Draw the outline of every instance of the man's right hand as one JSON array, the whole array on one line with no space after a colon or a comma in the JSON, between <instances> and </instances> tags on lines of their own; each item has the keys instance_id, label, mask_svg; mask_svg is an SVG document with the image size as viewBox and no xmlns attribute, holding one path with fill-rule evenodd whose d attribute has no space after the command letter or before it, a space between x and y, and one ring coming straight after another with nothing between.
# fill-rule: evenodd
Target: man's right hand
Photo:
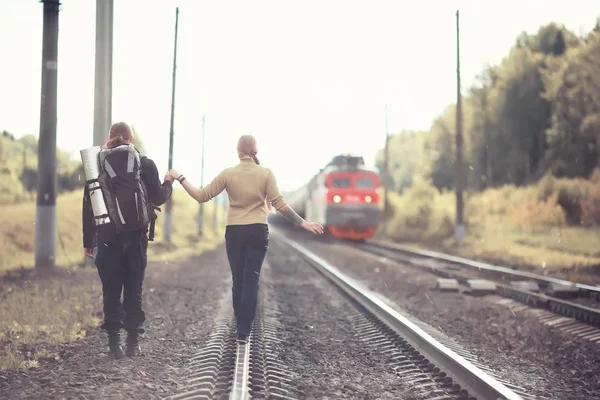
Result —
<instances>
[{"instance_id":1,"label":"man's right hand","mask_svg":"<svg viewBox=\"0 0 600 400\"><path fill-rule=\"evenodd\" d=\"M85 249L85 254L88 258L93 259L94 255L93 254L93 249L89 248L85 248L84 251Z\"/></svg>"}]
</instances>

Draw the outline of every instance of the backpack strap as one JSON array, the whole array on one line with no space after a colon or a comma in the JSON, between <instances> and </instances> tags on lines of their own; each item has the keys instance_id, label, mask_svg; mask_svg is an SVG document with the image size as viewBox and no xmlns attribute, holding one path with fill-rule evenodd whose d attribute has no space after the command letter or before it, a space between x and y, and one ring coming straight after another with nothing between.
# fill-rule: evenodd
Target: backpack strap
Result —
<instances>
[{"instance_id":1,"label":"backpack strap","mask_svg":"<svg viewBox=\"0 0 600 400\"><path fill-rule=\"evenodd\" d=\"M150 241L154 241L155 230L155 226L156 220L159 218L154 218L153 212L152 212L150 217L150 221L148 235L148 240ZM161 212L161 209L150 202L150 199L148 199L148 203L150 206L151 210ZM140 156L140 169L143 169L143 162L142 160L147 157L141 154L137 148L135 150L137 151Z\"/></svg>"},{"instance_id":2,"label":"backpack strap","mask_svg":"<svg viewBox=\"0 0 600 400\"><path fill-rule=\"evenodd\" d=\"M154 241L155 226L155 222L157 218L151 218L151 220L149 228L148 240L150 241ZM161 209L159 207L152 205L151 204L152 209L157 211L161 212Z\"/></svg>"}]
</instances>

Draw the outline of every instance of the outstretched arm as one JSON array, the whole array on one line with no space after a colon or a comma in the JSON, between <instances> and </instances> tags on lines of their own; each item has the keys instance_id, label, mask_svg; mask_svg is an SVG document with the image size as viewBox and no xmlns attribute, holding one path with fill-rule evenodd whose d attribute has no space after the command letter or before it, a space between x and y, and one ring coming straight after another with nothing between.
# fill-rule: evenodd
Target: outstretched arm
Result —
<instances>
[{"instance_id":1,"label":"outstretched arm","mask_svg":"<svg viewBox=\"0 0 600 400\"><path fill-rule=\"evenodd\" d=\"M161 183L159 179L158 170L154 161L146 157L141 159L142 167L142 178L147 188L149 201L156 206L160 206L166 203L172 194L172 180L165 179L165 181Z\"/></svg>"},{"instance_id":2,"label":"outstretched arm","mask_svg":"<svg viewBox=\"0 0 600 400\"><path fill-rule=\"evenodd\" d=\"M273 207L295 225L300 227L304 221L285 201L279 190L274 174L269 170L269 176L267 182L267 195Z\"/></svg>"},{"instance_id":3,"label":"outstretched arm","mask_svg":"<svg viewBox=\"0 0 600 400\"><path fill-rule=\"evenodd\" d=\"M182 186L190 196L200 203L203 203L208 201L220 194L226 187L227 183L226 174L225 170L218 174L208 185L203 188L199 188L195 186L183 175L177 171L172 169L170 173L173 178L178 180Z\"/></svg>"},{"instance_id":4,"label":"outstretched arm","mask_svg":"<svg viewBox=\"0 0 600 400\"><path fill-rule=\"evenodd\" d=\"M315 234L323 234L323 228L319 223L306 221L297 214L285 201L279 190L274 174L269 169L269 176L267 182L267 196L274 208L296 226L302 227L304 229Z\"/></svg>"},{"instance_id":5,"label":"outstretched arm","mask_svg":"<svg viewBox=\"0 0 600 400\"><path fill-rule=\"evenodd\" d=\"M300 226L306 221L298 215L287 203L286 205L285 205L281 208L277 210L279 212L295 225Z\"/></svg>"}]
</instances>

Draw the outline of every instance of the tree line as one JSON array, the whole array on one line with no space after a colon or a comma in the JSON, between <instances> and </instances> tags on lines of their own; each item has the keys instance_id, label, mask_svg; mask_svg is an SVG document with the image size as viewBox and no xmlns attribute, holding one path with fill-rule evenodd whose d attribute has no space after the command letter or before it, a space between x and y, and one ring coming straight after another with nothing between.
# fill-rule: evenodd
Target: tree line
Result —
<instances>
[{"instance_id":1,"label":"tree line","mask_svg":"<svg viewBox=\"0 0 600 400\"><path fill-rule=\"evenodd\" d=\"M478 191L507 184L519 186L532 184L549 175L558 178L589 178L599 165L600 155L600 18L591 33L581 37L554 23L543 26L534 34L523 33L517 37L514 45L499 64L487 66L478 77L478 83L463 93L464 170L468 189ZM429 131L407 131L391 136L389 143L389 175L385 175L383 169L383 149L377 152L377 165L390 188L401 193L419 177L427 180L440 190L453 189L455 180L455 150L456 104L451 104L435 119Z\"/></svg>"},{"instance_id":2,"label":"tree line","mask_svg":"<svg viewBox=\"0 0 600 400\"><path fill-rule=\"evenodd\" d=\"M37 165L38 155L38 139L33 135L27 135L17 138L10 132L3 130L0 136L0 176L2 180L0 184L0 204L19 202L30 199L37 189L38 171ZM83 189L85 181L84 170L78 154L75 155L77 158L57 148L57 194ZM134 145L143 155L145 151L143 143L133 126L134 133Z\"/></svg>"}]
</instances>

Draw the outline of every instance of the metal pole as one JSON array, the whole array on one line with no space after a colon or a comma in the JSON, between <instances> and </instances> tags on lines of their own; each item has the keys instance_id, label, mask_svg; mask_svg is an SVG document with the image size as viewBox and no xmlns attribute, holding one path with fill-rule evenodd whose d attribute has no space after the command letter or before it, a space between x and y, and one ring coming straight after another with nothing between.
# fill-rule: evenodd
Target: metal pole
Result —
<instances>
[{"instance_id":1,"label":"metal pole","mask_svg":"<svg viewBox=\"0 0 600 400\"><path fill-rule=\"evenodd\" d=\"M221 201L220 200L222 197L221 193L220 195L215 198L214 208L213 215L213 232L215 233L217 232L218 224L218 208L219 204Z\"/></svg>"},{"instance_id":2,"label":"metal pole","mask_svg":"<svg viewBox=\"0 0 600 400\"><path fill-rule=\"evenodd\" d=\"M203 113L202 120L202 140L201 163L201 170L200 187L203 188L204 186L204 161L205 139L205 116ZM203 233L204 223L204 210L203 203L200 203L199 216L198 222L199 226L199 234L201 237Z\"/></svg>"},{"instance_id":3,"label":"metal pole","mask_svg":"<svg viewBox=\"0 0 600 400\"><path fill-rule=\"evenodd\" d=\"M388 107L386 104L385 109L385 133L386 137L384 151L384 174L383 178L384 188L384 210L383 214L385 219L387 225L387 219L389 216L389 198L388 196L389 186L388 182L389 178L389 153L388 146L389 142L388 121Z\"/></svg>"},{"instance_id":4,"label":"metal pole","mask_svg":"<svg viewBox=\"0 0 600 400\"><path fill-rule=\"evenodd\" d=\"M109 132L112 121L112 72L113 50L113 0L96 0L96 28L95 61L95 78L94 109L93 146L101 146L105 144L109 137Z\"/></svg>"},{"instance_id":5,"label":"metal pole","mask_svg":"<svg viewBox=\"0 0 600 400\"><path fill-rule=\"evenodd\" d=\"M463 195L464 178L463 157L462 106L461 89L460 62L459 33L459 12L457 9L456 14L456 32L457 54L457 66L456 70L457 76L457 94L456 117L456 217L455 236L457 241L461 242L464 237L463 208L464 210Z\"/></svg>"},{"instance_id":6,"label":"metal pole","mask_svg":"<svg viewBox=\"0 0 600 400\"><path fill-rule=\"evenodd\" d=\"M177 6L176 11L175 31L174 46L173 68L172 77L172 96L171 109L170 128L169 147L168 168L173 169L173 158L174 136L174 116L175 100L176 78L177 47L178 29L178 19L179 9ZM172 196L167 202L165 216L165 239L167 243L171 243L172 227Z\"/></svg>"},{"instance_id":7,"label":"metal pole","mask_svg":"<svg viewBox=\"0 0 600 400\"><path fill-rule=\"evenodd\" d=\"M225 223L224 225L228 224L227 223L227 217L228 205L228 201L229 201L227 192L223 192L223 208L222 206L223 212L223 219Z\"/></svg>"},{"instance_id":8,"label":"metal pole","mask_svg":"<svg viewBox=\"0 0 600 400\"><path fill-rule=\"evenodd\" d=\"M40 129L38 147L38 168L35 243L35 266L40 267L55 266L57 228L56 217L56 199L57 177L56 152L57 100L57 65L59 18L60 0L43 0L43 34L41 95L40 116Z\"/></svg>"},{"instance_id":9,"label":"metal pole","mask_svg":"<svg viewBox=\"0 0 600 400\"><path fill-rule=\"evenodd\" d=\"M487 82L484 80L482 83L482 91L481 106L483 114L483 136L485 139L485 148L486 170L486 175L485 188L492 187L493 183L492 175L491 140L489 130L488 100L487 86Z\"/></svg>"}]
</instances>

